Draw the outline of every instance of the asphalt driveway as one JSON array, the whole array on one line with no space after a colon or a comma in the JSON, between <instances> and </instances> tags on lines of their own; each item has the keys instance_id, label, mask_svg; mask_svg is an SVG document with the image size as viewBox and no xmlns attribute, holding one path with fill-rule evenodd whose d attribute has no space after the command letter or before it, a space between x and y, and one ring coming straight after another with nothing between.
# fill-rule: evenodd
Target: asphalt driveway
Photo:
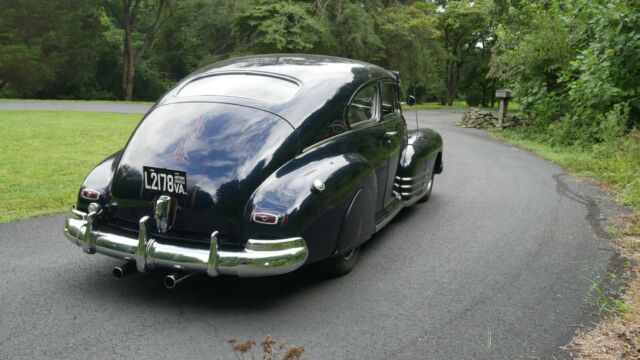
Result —
<instances>
[{"instance_id":1,"label":"asphalt driveway","mask_svg":"<svg viewBox=\"0 0 640 360\"><path fill-rule=\"evenodd\" d=\"M444 139L445 172L436 178L431 201L406 209L365 246L355 271L340 279L322 280L306 269L285 276L261 279L197 278L170 292L162 286L160 275L133 275L122 280L111 277L111 269L118 261L99 255L87 256L62 236L63 215L58 215L0 225L0 251L4 272L0 285L0 359L235 359L226 340L231 337L260 341L265 335L305 347L308 359L497 359L565 357L557 349L568 342L579 325L591 323L589 287L605 273L614 255L600 223L613 209L593 185L573 180L558 167L525 151L491 140L481 132L452 126L462 113L446 111L421 111L419 122L440 132ZM407 114L410 125L414 114Z\"/></svg>"}]
</instances>

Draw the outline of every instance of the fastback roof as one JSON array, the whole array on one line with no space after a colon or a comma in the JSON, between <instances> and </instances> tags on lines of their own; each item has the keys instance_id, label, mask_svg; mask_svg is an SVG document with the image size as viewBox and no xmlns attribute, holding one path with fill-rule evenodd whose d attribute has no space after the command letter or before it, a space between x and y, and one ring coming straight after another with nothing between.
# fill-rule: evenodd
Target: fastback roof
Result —
<instances>
[{"instance_id":1,"label":"fastback roof","mask_svg":"<svg viewBox=\"0 0 640 360\"><path fill-rule=\"evenodd\" d=\"M313 113L327 104L335 104L346 103L353 92L359 87L370 80L382 78L394 78L389 72L380 67L368 63L342 58L318 55L288 54L274 54L268 55L249 56L222 61L203 68L185 78L159 101L158 105L176 102L195 101L221 101L251 106L272 112L286 119L295 127L299 125ZM223 99L213 96L190 98L183 98L175 97L175 93L185 84L198 77L225 72L258 72L284 76L295 79L301 83L301 89L295 97L284 103L271 103L239 98L229 98Z\"/></svg>"}]
</instances>

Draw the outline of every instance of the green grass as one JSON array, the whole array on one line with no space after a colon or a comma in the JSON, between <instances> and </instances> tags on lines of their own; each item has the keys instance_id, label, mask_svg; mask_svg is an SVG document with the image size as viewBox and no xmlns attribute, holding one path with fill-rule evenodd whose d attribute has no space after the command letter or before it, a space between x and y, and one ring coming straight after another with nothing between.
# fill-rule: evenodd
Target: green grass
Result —
<instances>
[{"instance_id":1,"label":"green grass","mask_svg":"<svg viewBox=\"0 0 640 360\"><path fill-rule=\"evenodd\" d=\"M500 131L492 131L493 135L508 142L532 151L540 156L566 167L577 175L588 177L608 186L621 204L640 209L640 131L635 131L611 144L600 144L588 146L553 146L545 142L533 140L527 137L525 131L519 128L511 128Z\"/></svg>"},{"instance_id":2,"label":"green grass","mask_svg":"<svg viewBox=\"0 0 640 360\"><path fill-rule=\"evenodd\" d=\"M79 187L87 173L104 158L123 147L132 131L140 120L141 115L56 111L22 111L2 110L0 114L0 127L2 131L2 139L0 143L0 223L63 211L73 204Z\"/></svg>"},{"instance_id":3,"label":"green grass","mask_svg":"<svg viewBox=\"0 0 640 360\"><path fill-rule=\"evenodd\" d=\"M416 105L419 110L428 109L436 109L434 110L443 109L462 109L462 110L470 108L465 101L454 101L453 106L444 105L440 105L442 104L436 102L422 103ZM508 105L508 111L520 111L520 104L515 102L510 102ZM414 107L403 105L403 109L409 110L413 110ZM497 103L494 109L498 109Z\"/></svg>"},{"instance_id":4,"label":"green grass","mask_svg":"<svg viewBox=\"0 0 640 360\"><path fill-rule=\"evenodd\" d=\"M20 99L0 98L0 102L5 101L17 102L18 101L28 101L30 102L35 101L50 102L48 101L65 102L96 102L103 103L124 104L134 104L149 105L153 105L155 102L141 101L131 101L109 100L71 100L49 99L51 100L43 99Z\"/></svg>"}]
</instances>

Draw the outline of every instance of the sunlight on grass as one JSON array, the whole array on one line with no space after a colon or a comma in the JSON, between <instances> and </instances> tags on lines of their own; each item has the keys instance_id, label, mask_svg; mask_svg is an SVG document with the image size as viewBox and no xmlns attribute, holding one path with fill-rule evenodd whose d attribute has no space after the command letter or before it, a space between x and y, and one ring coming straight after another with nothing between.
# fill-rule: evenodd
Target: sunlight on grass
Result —
<instances>
[{"instance_id":1,"label":"sunlight on grass","mask_svg":"<svg viewBox=\"0 0 640 360\"><path fill-rule=\"evenodd\" d=\"M0 143L0 223L63 211L70 205L74 203L79 186L86 175L94 166L109 155L122 148L142 115L54 111L18 111L6 110L0 112L0 123L3 137Z\"/></svg>"}]
</instances>

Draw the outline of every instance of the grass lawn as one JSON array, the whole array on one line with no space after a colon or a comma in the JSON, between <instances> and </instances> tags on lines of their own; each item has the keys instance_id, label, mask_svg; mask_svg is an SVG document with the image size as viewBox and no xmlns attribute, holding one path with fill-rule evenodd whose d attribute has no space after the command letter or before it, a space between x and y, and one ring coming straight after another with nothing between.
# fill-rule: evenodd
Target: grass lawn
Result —
<instances>
[{"instance_id":1,"label":"grass lawn","mask_svg":"<svg viewBox=\"0 0 640 360\"><path fill-rule=\"evenodd\" d=\"M467 109L471 107L464 101L459 100L454 102L452 106L444 105L440 105L442 104L436 102L430 103L422 103L416 105L418 109ZM510 102L508 105L508 111L520 111L520 105L515 102ZM408 110L412 110L415 108L404 104L402 108ZM497 103L494 109L497 110L499 105Z\"/></svg>"},{"instance_id":2,"label":"grass lawn","mask_svg":"<svg viewBox=\"0 0 640 360\"><path fill-rule=\"evenodd\" d=\"M0 143L0 223L64 211L75 201L79 186L89 171L104 158L123 147L140 119L141 115L56 111L27 111L1 110L0 115L0 128L3 134Z\"/></svg>"}]
</instances>

